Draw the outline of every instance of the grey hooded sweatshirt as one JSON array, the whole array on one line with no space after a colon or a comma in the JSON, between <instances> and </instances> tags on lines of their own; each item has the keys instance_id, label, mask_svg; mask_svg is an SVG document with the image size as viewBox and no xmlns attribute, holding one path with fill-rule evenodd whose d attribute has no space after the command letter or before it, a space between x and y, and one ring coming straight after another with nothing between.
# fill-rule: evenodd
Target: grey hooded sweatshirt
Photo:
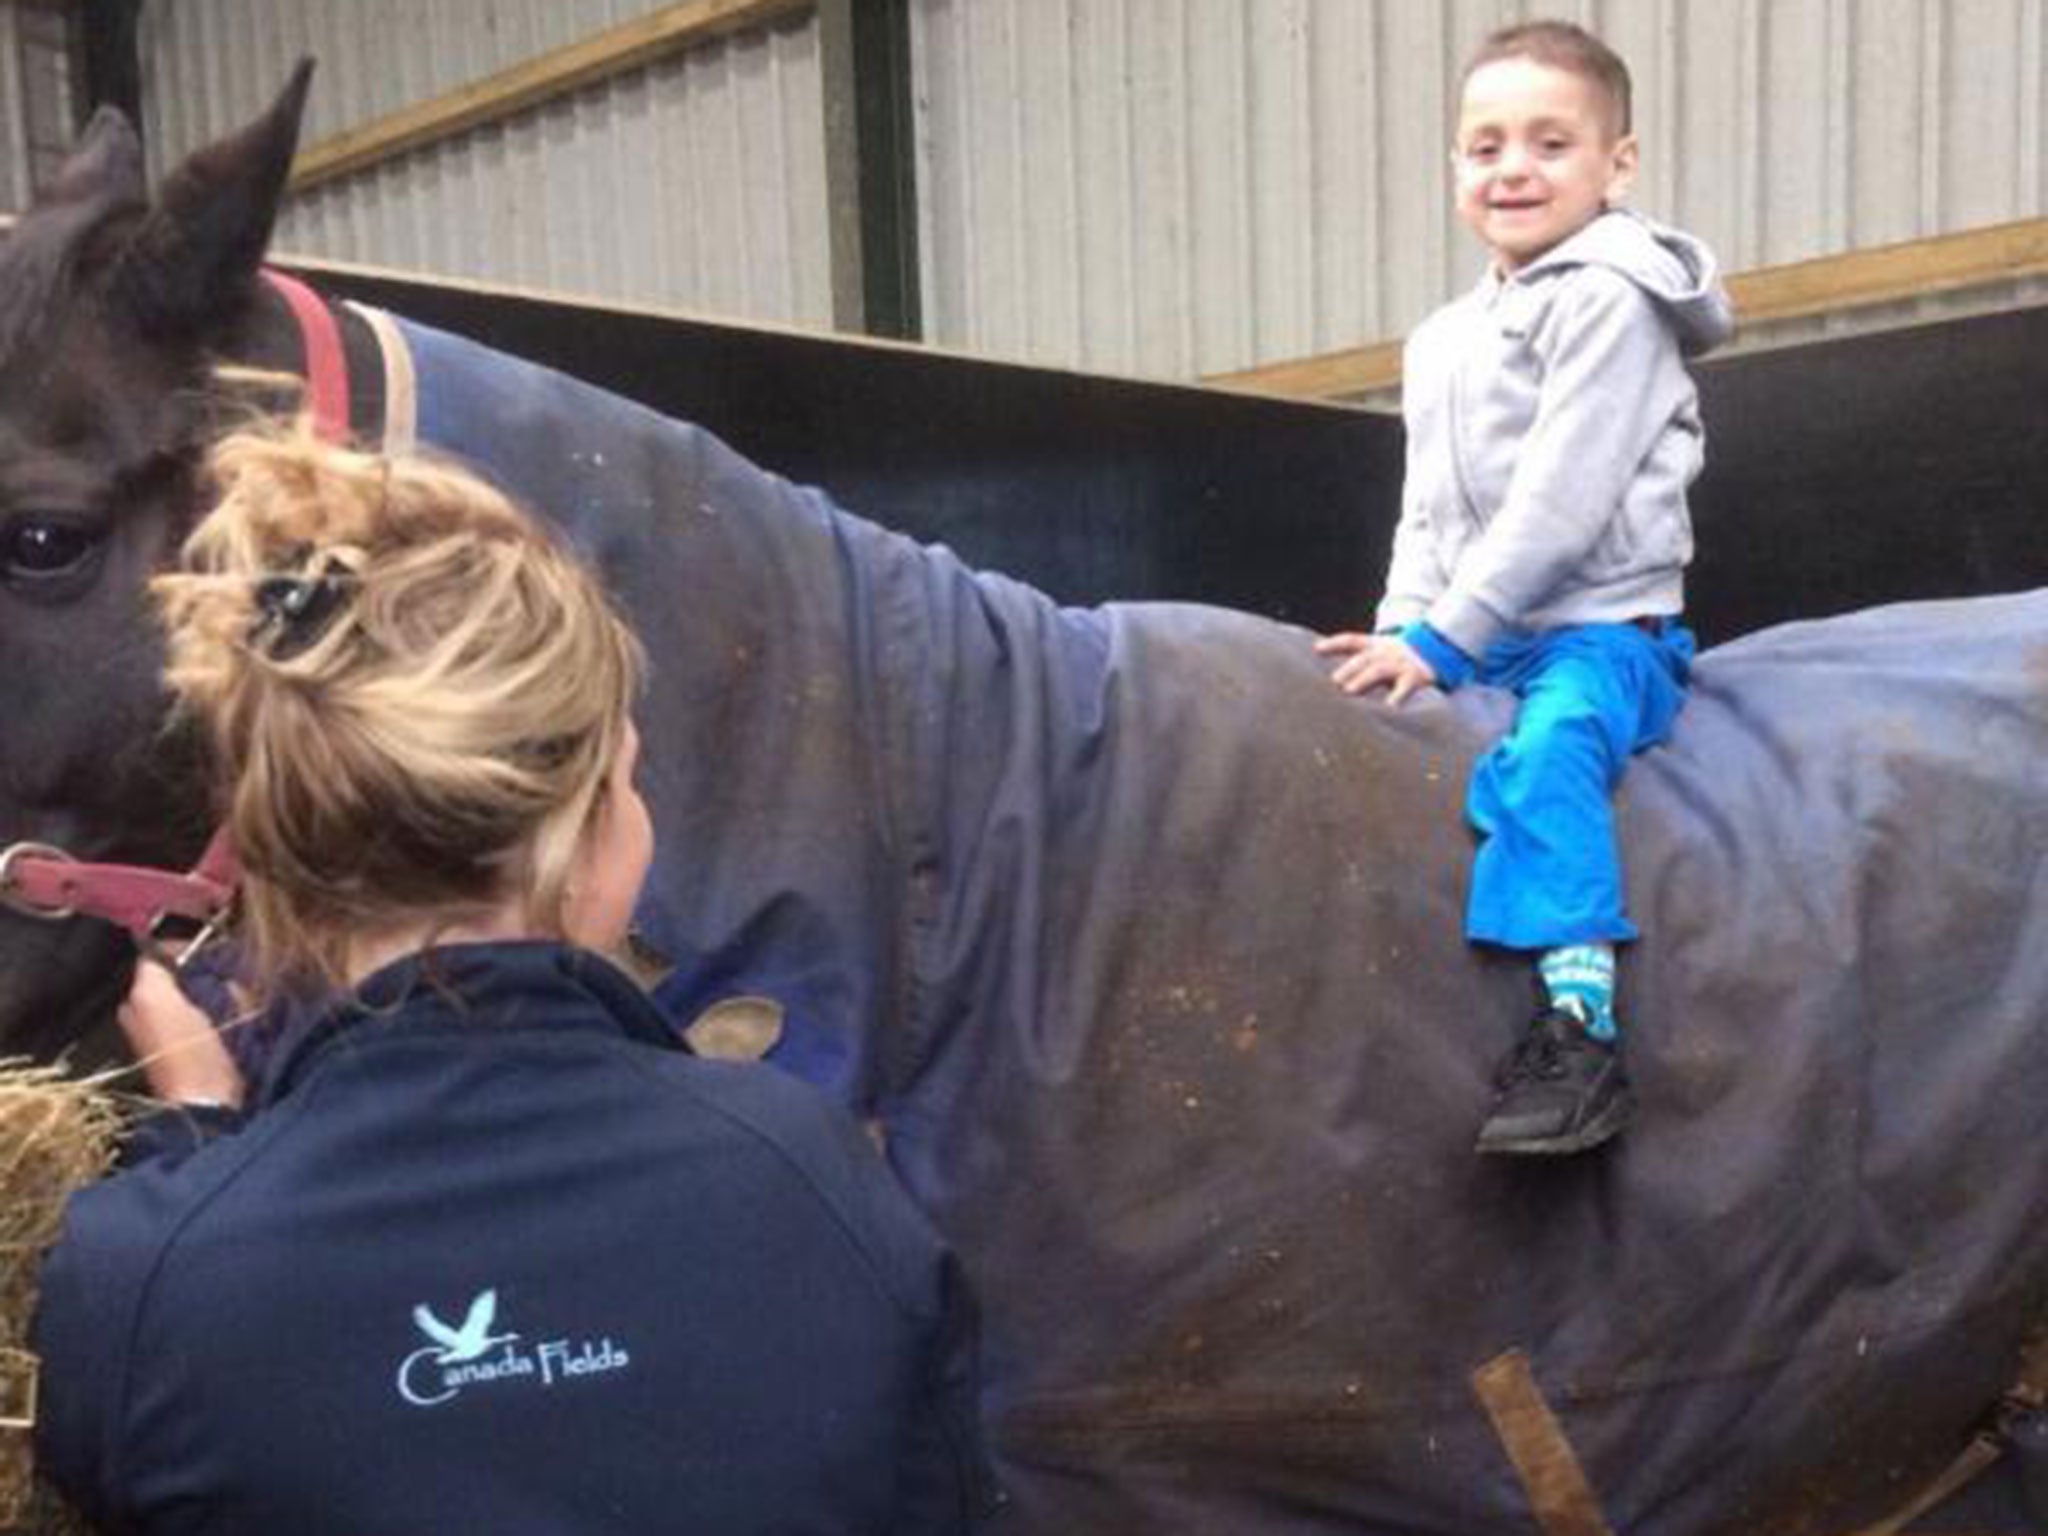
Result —
<instances>
[{"instance_id":1,"label":"grey hooded sweatshirt","mask_svg":"<svg viewBox=\"0 0 2048 1536\"><path fill-rule=\"evenodd\" d=\"M1536 261L1504 278L1491 270L1473 291L1432 314L1411 336L1404 351L1404 414L1408 435L1402 512L1377 627L1386 630L1422 620L1474 659L1498 637L1570 624L1677 615L1683 608L1683 570L1694 549L1686 493L1704 458L1696 389L1683 361L1728 338L1732 314L1711 253L1696 239L1624 210L1605 212Z\"/></svg>"}]
</instances>

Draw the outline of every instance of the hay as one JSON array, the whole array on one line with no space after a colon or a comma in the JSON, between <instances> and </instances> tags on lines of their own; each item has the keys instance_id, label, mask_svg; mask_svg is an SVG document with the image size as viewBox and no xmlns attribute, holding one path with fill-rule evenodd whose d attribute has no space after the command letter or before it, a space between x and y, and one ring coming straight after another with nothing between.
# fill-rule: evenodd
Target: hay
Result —
<instances>
[{"instance_id":1,"label":"hay","mask_svg":"<svg viewBox=\"0 0 2048 1536\"><path fill-rule=\"evenodd\" d=\"M120 1102L105 1079L73 1080L55 1069L16 1060L0 1060L0 1528L59 1536L88 1529L33 1477L34 1358L27 1353L27 1335L35 1303L40 1260L58 1233L65 1201L71 1193L104 1175L111 1163L125 1117Z\"/></svg>"}]
</instances>

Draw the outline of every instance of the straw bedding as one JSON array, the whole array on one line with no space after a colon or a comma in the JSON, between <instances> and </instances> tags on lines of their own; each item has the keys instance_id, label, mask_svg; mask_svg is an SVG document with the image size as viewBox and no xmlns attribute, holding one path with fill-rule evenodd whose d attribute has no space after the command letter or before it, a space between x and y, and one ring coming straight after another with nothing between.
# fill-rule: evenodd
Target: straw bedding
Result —
<instances>
[{"instance_id":1,"label":"straw bedding","mask_svg":"<svg viewBox=\"0 0 2048 1536\"><path fill-rule=\"evenodd\" d=\"M17 1061L0 1061L0 1529L52 1536L86 1531L87 1527L33 1476L34 1360L25 1347L35 1300L39 1261L57 1233L65 1199L73 1191L101 1176L110 1167L123 1116L122 1101L103 1080L69 1079L54 1069Z\"/></svg>"}]
</instances>

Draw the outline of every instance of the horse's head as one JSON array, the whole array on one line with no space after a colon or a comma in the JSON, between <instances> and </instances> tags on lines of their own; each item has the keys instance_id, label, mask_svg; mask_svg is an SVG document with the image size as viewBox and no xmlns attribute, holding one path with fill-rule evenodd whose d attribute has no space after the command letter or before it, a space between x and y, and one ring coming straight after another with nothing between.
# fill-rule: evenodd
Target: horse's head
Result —
<instances>
[{"instance_id":1,"label":"horse's head","mask_svg":"<svg viewBox=\"0 0 2048 1536\"><path fill-rule=\"evenodd\" d=\"M241 133L192 156L147 200L137 137L120 115L102 109L50 187L0 245L0 848L22 840L50 843L85 858L155 863L189 860L203 841L208 816L191 744L165 729L157 639L143 591L146 578L173 553L199 507L198 464L214 416L211 365L252 321L256 278L294 149L311 66L302 66L270 112ZM51 1055L107 1018L128 977L128 944L115 930L93 921L48 922L0 911L0 1054Z\"/></svg>"}]
</instances>

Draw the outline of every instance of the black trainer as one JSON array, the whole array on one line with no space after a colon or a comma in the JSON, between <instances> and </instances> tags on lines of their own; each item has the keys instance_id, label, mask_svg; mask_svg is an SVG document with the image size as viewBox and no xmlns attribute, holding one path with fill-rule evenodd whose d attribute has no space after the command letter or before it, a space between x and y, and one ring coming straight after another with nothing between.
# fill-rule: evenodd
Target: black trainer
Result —
<instances>
[{"instance_id":1,"label":"black trainer","mask_svg":"<svg viewBox=\"0 0 2048 1536\"><path fill-rule=\"evenodd\" d=\"M1539 1013L1527 1034L1504 1059L1496 1077L1497 1099L1477 1139L1477 1151L1488 1154L1561 1155L1593 1148L1621 1132L1630 1117L1631 1097L1617 1042L1591 1037L1574 1014L1552 1006Z\"/></svg>"}]
</instances>

